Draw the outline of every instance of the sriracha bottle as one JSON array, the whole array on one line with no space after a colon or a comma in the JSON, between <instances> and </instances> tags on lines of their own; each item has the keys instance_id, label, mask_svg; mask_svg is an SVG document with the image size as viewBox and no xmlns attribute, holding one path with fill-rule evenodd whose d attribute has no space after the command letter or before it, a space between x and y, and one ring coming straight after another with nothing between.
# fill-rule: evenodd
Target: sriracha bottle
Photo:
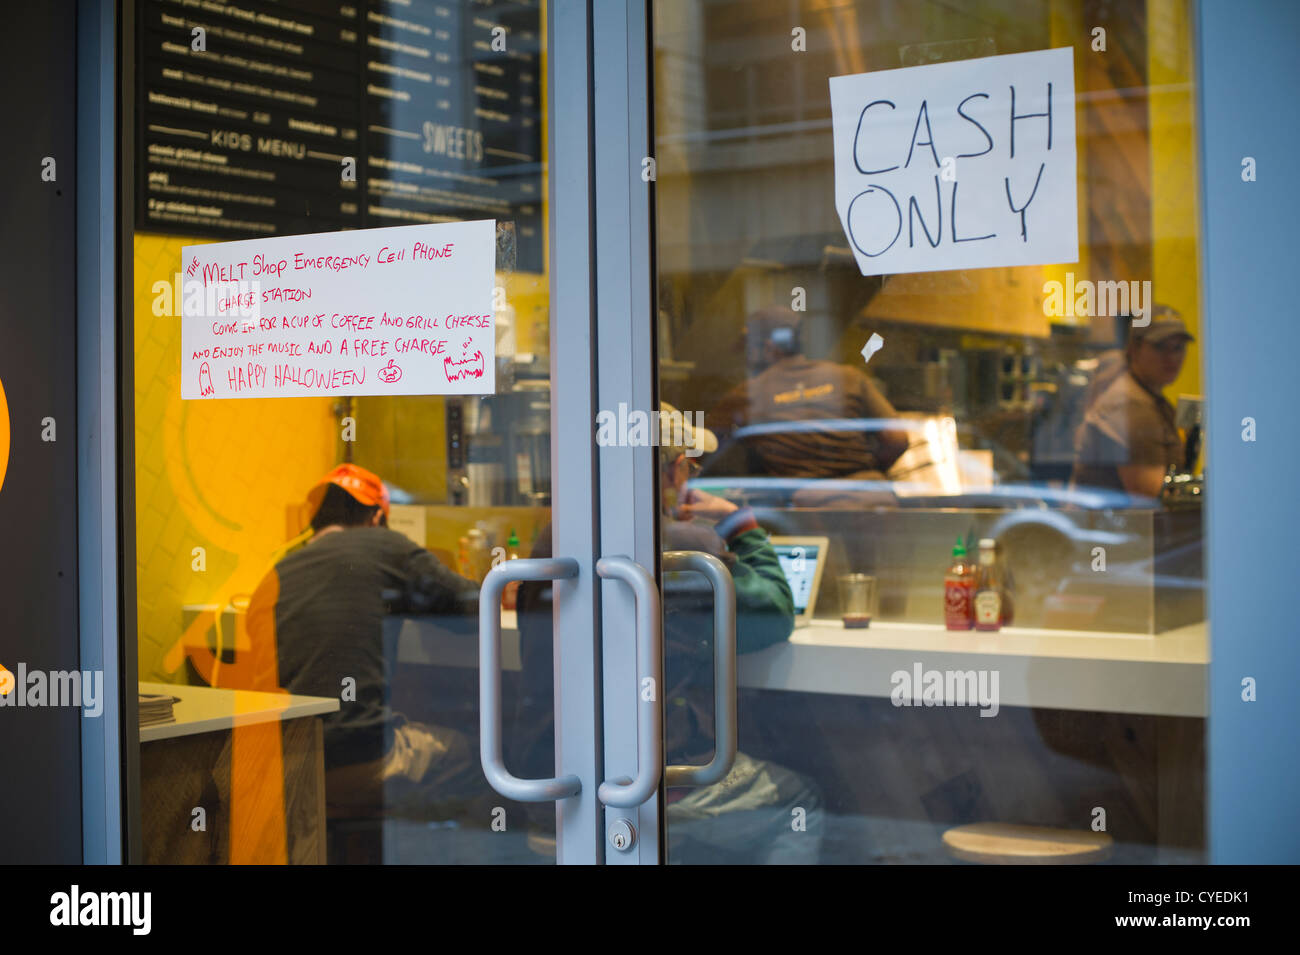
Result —
<instances>
[{"instance_id":1,"label":"sriracha bottle","mask_svg":"<svg viewBox=\"0 0 1300 955\"><path fill-rule=\"evenodd\" d=\"M974 595L976 579L976 566L968 560L964 541L959 537L952 551L953 561L945 576L944 585L944 611L946 628L950 630L971 630L974 625Z\"/></svg>"}]
</instances>

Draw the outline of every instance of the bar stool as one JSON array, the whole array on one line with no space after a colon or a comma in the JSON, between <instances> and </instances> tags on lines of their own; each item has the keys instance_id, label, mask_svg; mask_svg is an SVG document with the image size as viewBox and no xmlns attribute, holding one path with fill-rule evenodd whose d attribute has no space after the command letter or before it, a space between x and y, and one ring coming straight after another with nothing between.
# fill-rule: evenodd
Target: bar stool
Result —
<instances>
[{"instance_id":1,"label":"bar stool","mask_svg":"<svg viewBox=\"0 0 1300 955\"><path fill-rule=\"evenodd\" d=\"M946 851L957 860L982 864L1059 865L1092 864L1103 861L1111 855L1114 840L1108 833L1101 832L998 823L975 823L950 828L943 833L942 839Z\"/></svg>"}]
</instances>

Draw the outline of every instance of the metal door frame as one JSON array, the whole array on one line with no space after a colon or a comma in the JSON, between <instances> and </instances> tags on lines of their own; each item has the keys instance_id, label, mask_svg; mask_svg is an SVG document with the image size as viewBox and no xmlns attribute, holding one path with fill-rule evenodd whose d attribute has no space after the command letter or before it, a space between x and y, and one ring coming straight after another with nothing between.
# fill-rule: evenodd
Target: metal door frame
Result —
<instances>
[{"instance_id":1,"label":"metal door frame","mask_svg":"<svg viewBox=\"0 0 1300 955\"><path fill-rule=\"evenodd\" d=\"M1288 673L1297 669L1289 649L1285 602L1259 601L1260 594L1285 592L1292 522L1270 512L1266 542L1250 502L1277 497L1275 476L1294 465L1293 443L1282 438L1276 414L1272 442L1249 445L1236 441L1241 416L1285 408L1290 377L1281 361L1295 349L1273 348L1273 375L1260 375L1258 341L1295 338L1285 320L1285 286L1250 278L1285 273L1286 217L1264 215L1280 198L1266 184L1246 186L1257 214L1241 211L1240 155L1268 149L1275 165L1297 138L1293 127L1272 120L1285 105L1286 84L1266 83L1289 61L1274 24L1277 12L1258 0L1228 15L1203 2L1191 4L1195 27L1203 271L1205 388L1218 440L1208 448L1210 471L1218 476L1206 503L1208 618L1213 643L1206 781L1209 804L1206 831L1212 862L1284 861L1295 840L1279 840L1273 827L1297 797L1297 777L1276 770L1286 764L1286 738L1259 732L1260 726L1295 726L1298 703L1291 697L1242 706L1240 679L1286 662ZM591 16L596 222L599 256L594 252L599 338L597 349L599 409L656 409L654 181L642 178L642 160L654 156L651 0L586 0ZM627 554L659 579L657 467L654 448L599 447L600 539L602 554ZM634 611L627 590L611 583L603 589L604 751L607 776L636 775L636 648L629 632ZM610 864L664 862L660 793L636 810L606 810L606 824L628 817L639 834L633 852L605 848ZM1222 324L1231 313L1252 315L1253 333L1224 338ZM1241 88L1269 90L1256 96L1249 111L1240 109ZM1262 558L1242 564L1235 556L1248 550ZM1267 57L1239 55L1263 43ZM1252 72L1262 62L1275 72L1263 78ZM1268 793L1267 812L1259 812L1259 793ZM1256 707L1272 708L1262 725ZM1258 237L1262 220L1268 240Z\"/></svg>"},{"instance_id":2,"label":"metal door frame","mask_svg":"<svg viewBox=\"0 0 1300 955\"><path fill-rule=\"evenodd\" d=\"M557 801L557 862L561 864L597 864L604 858L601 818L596 793L602 779L599 628L600 588L595 585L601 485L597 481L593 423L596 415L596 249L594 137L593 122L592 19L590 5L582 0L552 0L547 14L548 102L547 124L550 225L552 497L553 555L578 560L579 576L554 582L555 668L554 676L556 776L575 775L583 782L578 795Z\"/></svg>"},{"instance_id":3,"label":"metal door frame","mask_svg":"<svg viewBox=\"0 0 1300 955\"><path fill-rule=\"evenodd\" d=\"M100 719L81 721L82 861L87 864L115 864L139 860L138 761L135 646L123 634L134 634L134 603L122 600L122 594L134 594L134 540L126 537L133 523L133 432L122 424L130 421L133 389L131 331L133 324L123 309L132 274L130 221L120 211L130 207L130 145L118 134L132 122L133 77L121 69L131 52L118 42L131 9L101 0L79 0L77 7L77 116L76 307L79 637L82 667L104 672L104 709Z\"/></svg>"},{"instance_id":4,"label":"metal door frame","mask_svg":"<svg viewBox=\"0 0 1300 955\"><path fill-rule=\"evenodd\" d=\"M1211 864L1280 864L1296 862L1300 832L1279 827L1300 800L1300 774L1294 770L1294 728L1300 720L1300 700L1291 690L1300 675L1289 596L1293 588L1294 530L1300 509L1285 492L1285 476L1295 468L1293 356L1300 345L1287 278L1295 268L1288 249L1298 204L1294 180L1282 173L1300 142L1294 123L1278 122L1278 110L1288 110L1297 77L1291 37L1300 18L1293 6L1245 0L1233 5L1199 2L1194 9L1202 271L1203 359L1208 419L1205 565L1211 654L1207 726L1206 833ZM1258 162L1258 181L1243 181L1242 162L1248 155ZM1249 676L1258 682L1258 700L1243 701L1243 680ZM1258 439L1247 442L1241 434L1246 416L1258 421Z\"/></svg>"},{"instance_id":5,"label":"metal door frame","mask_svg":"<svg viewBox=\"0 0 1300 955\"><path fill-rule=\"evenodd\" d=\"M650 11L648 0L598 0L592 4L593 119L595 131L595 209L598 243L595 268L599 336L596 349L598 408L616 413L620 406L652 413L657 410L657 357L653 322L655 289L654 179L645 161L653 156ZM600 539L602 556L628 556L659 581L658 472L656 447L599 447ZM645 718L638 678L633 599L628 587L610 581L603 586L602 629L605 775L608 779L637 776L638 709ZM662 782L656 794L636 809L605 808L605 828L624 818L633 824L638 838L629 850L616 851L602 834L608 864L657 864L663 860L660 817ZM662 688L655 687L656 705L662 714Z\"/></svg>"},{"instance_id":6,"label":"metal door frame","mask_svg":"<svg viewBox=\"0 0 1300 955\"><path fill-rule=\"evenodd\" d=\"M598 811L595 788L605 775L635 775L636 694L631 595L617 582L595 587L594 561L601 555L625 554L659 577L655 449L594 446L594 420L597 409L655 409L653 182L641 178L642 159L652 156L649 0L550 0L547 22L550 104L547 119L550 216L553 464L554 554L578 559L578 579L556 583L556 770L583 779L582 793L557 805L558 862L656 863L662 861L659 796L634 811ZM81 0L78 27L78 250L79 558L83 665L103 665L108 693L102 731L82 738L84 860L95 863L139 860L138 742L135 722L132 315L123 298L131 286L131 138L120 135L133 124L132 4ZM1209 448L1218 483L1207 504L1211 624L1215 634L1209 771L1211 852L1214 861L1262 861L1282 847L1266 828L1277 816L1241 808L1266 791L1272 808L1294 802L1297 792L1273 768L1285 742L1244 726L1237 678L1288 659L1285 632L1256 597L1280 587L1290 543L1268 541L1273 561L1234 562L1248 525L1247 504L1270 490L1271 464L1242 465L1232 444L1233 416L1277 407L1263 388L1269 377L1257 374L1259 327L1250 337L1214 335L1216 355L1207 365L1207 391L1221 398L1209 407L1223 437ZM1266 283L1232 282L1233 274L1260 273L1261 241L1234 251L1229 241L1239 220L1224 221L1241 183L1222 163L1237 160L1224 124L1251 125L1264 107L1245 117L1224 111L1234 80L1223 71L1233 49L1218 44L1207 52L1205 36L1219 25L1210 7L1196 4L1206 304L1274 322L1269 335L1286 334ZM632 817L639 837L631 852L606 851L606 823ZM1270 725L1294 725L1295 701L1274 702ZM1287 445L1260 443L1256 451L1285 466ZM1227 605L1250 608L1250 620L1228 617ZM1256 30L1250 40L1265 43L1281 34ZM1267 22L1254 4L1248 25ZM1273 521L1280 534L1293 521ZM1255 129L1283 129L1260 120ZM1256 786L1251 766L1266 777Z\"/></svg>"},{"instance_id":7,"label":"metal door frame","mask_svg":"<svg viewBox=\"0 0 1300 955\"><path fill-rule=\"evenodd\" d=\"M102 733L82 736L84 859L86 863L141 862L138 733L136 719L133 316L127 295L133 284L133 136L135 83L134 3L79 0L78 177L78 303L79 497L81 588L81 642L84 661L100 662L105 671L106 699ZM583 791L557 803L557 862L590 865L603 861L603 831L596 793L602 779L598 628L599 590L594 588L599 500L594 441L596 337L592 10L588 0L552 0L545 25L550 103L547 121L552 380L551 397L553 518L553 552L578 559L579 577L555 583L556 775L577 775Z\"/></svg>"}]
</instances>

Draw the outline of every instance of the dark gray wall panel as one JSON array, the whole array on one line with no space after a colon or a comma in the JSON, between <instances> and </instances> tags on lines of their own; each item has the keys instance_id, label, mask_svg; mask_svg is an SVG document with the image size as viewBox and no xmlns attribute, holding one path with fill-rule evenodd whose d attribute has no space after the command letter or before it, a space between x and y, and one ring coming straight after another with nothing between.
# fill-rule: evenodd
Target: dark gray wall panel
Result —
<instances>
[{"instance_id":1,"label":"dark gray wall panel","mask_svg":"<svg viewBox=\"0 0 1300 955\"><path fill-rule=\"evenodd\" d=\"M73 0L6 5L0 37L0 114L5 120L6 141L0 157L0 374L7 398L11 435L7 471L0 492L0 663L16 673L20 663L42 671L79 669L76 527L75 153L76 25ZM73 863L81 861L80 708L0 707L0 863ZM41 181L42 160L54 157L56 181ZM54 418L56 441L42 441L42 418Z\"/></svg>"}]
</instances>

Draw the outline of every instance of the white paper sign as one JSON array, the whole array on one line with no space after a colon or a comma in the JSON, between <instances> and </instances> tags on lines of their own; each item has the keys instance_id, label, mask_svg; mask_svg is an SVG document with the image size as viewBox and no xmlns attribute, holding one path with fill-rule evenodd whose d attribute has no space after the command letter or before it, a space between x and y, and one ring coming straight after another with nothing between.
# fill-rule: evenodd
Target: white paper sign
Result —
<instances>
[{"instance_id":1,"label":"white paper sign","mask_svg":"<svg viewBox=\"0 0 1300 955\"><path fill-rule=\"evenodd\" d=\"M1073 50L1069 47L831 78L836 209L862 275L1004 266L1067 263L1078 261L1077 192Z\"/></svg>"},{"instance_id":2,"label":"white paper sign","mask_svg":"<svg viewBox=\"0 0 1300 955\"><path fill-rule=\"evenodd\" d=\"M483 220L280 237L184 247L182 258L182 395L183 399L375 395L486 394L495 392L493 306L496 241L495 221Z\"/></svg>"}]
</instances>

